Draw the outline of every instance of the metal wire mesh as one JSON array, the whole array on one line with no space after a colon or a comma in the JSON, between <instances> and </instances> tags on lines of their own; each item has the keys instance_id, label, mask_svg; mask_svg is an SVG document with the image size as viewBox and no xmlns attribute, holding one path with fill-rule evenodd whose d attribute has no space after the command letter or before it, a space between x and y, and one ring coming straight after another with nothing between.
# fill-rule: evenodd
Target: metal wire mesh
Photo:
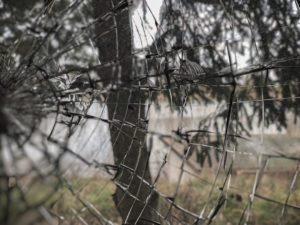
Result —
<instances>
[{"instance_id":1,"label":"metal wire mesh","mask_svg":"<svg viewBox=\"0 0 300 225\"><path fill-rule=\"evenodd\" d=\"M53 1L4 1L0 2L2 32L0 39L1 54L0 75L1 104L0 199L0 224L226 224L263 224L265 211L258 207L270 207L272 220L280 224L297 224L299 217L293 217L300 207L296 197L299 185L297 178L300 162L298 147L277 137L283 149L268 145L270 134L287 133L290 126L296 127L292 133L297 140L299 109L299 5L297 1L288 0L276 1L179 1L165 0L161 2L160 19L155 16L149 1L131 2L125 0L99 1L67 0ZM280 196L274 195L270 182L279 187L284 183ZM286 164L288 169L283 170L282 164ZM108 202L105 207L98 202ZM90 199L91 193L98 198Z\"/></svg>"}]
</instances>

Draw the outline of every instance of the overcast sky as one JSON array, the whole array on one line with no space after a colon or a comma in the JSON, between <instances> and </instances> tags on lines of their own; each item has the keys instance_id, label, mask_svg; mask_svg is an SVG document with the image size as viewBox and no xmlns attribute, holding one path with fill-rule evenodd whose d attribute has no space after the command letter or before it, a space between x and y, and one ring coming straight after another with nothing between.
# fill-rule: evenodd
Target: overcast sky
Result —
<instances>
[{"instance_id":1,"label":"overcast sky","mask_svg":"<svg viewBox=\"0 0 300 225\"><path fill-rule=\"evenodd\" d=\"M140 17L141 18L143 18L143 14L142 5L141 3L136 10L134 12L132 20L133 22L132 27L133 25L134 35L134 39L135 47L139 48L147 46L146 45L146 40L148 40L148 44L151 44L152 40L151 36L152 34L153 38L157 30L155 26L155 21L150 11L148 9L146 14L147 18L147 23L143 21L145 29L144 33L143 29ZM158 22L159 22L159 14L160 8L162 4L162 0L152 0L150 1L148 0L147 3L153 14ZM143 46L141 43L140 39L138 36L137 28L142 38Z\"/></svg>"}]
</instances>

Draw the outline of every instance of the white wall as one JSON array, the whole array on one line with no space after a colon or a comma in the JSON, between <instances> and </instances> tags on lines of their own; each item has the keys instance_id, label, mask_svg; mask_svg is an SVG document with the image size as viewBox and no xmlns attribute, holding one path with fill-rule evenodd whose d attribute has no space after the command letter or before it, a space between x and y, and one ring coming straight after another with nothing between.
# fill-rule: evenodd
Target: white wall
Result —
<instances>
[{"instance_id":1,"label":"white wall","mask_svg":"<svg viewBox=\"0 0 300 225\"><path fill-rule=\"evenodd\" d=\"M113 154L111 148L109 130L107 124L98 120L90 119L86 120L83 119L67 143L67 147L91 163L95 160L99 162L113 163ZM201 120L207 116L214 113L219 106L216 104L205 105L193 102L192 106L188 105L182 116L177 110L172 111L169 106L168 102L160 102L160 111L155 110L154 104L150 108L150 115L149 132L175 136L174 132L178 127L182 127L182 131L187 130L198 129L198 125ZM26 144L24 148L27 155L26 159L19 157L19 160L13 159L11 152L13 151L15 155L20 155L15 146L3 140L2 142L8 147L4 149L4 155L7 170L12 174L16 172L25 173L34 165L46 171L52 168L48 161L43 157L44 155L41 149L45 149L42 145L43 141L47 145L49 153L55 157L61 152L60 148L54 144L41 137L40 132L36 132L33 136L30 143ZM171 149L159 140L160 135L152 135L148 134L148 146L150 146L150 140L152 140L152 152L150 160L150 166L154 178L163 161L165 154L169 152L167 167L163 170L163 174L167 177L173 176L177 178L181 164L181 159L169 151ZM65 153L60 163L62 172L63 170L68 174L74 174L85 177L88 177L100 174L103 175L103 169L101 174L94 166L89 167L83 162L73 155L68 153ZM289 127L280 131L273 125L264 128L264 135L270 135L286 134L290 135L299 134L300 127L299 122L296 125L289 121ZM104 106L96 103L89 109L88 114L101 118L107 119L107 112ZM53 138L63 143L68 132L66 126L59 124L55 129ZM54 114L47 119L43 120L40 126L41 131L48 135L54 123ZM252 135L260 135L261 131L261 127L256 125L258 119L254 117ZM245 119L241 114L240 119L245 123ZM247 110L251 112L251 107L246 105ZM214 129L208 128L212 131Z\"/></svg>"}]
</instances>

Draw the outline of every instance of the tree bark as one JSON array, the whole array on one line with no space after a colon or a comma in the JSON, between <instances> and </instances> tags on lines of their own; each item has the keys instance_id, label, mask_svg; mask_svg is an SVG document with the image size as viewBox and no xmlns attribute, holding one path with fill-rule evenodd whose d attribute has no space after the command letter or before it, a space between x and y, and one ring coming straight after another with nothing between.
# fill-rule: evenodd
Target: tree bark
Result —
<instances>
[{"instance_id":1,"label":"tree bark","mask_svg":"<svg viewBox=\"0 0 300 225\"><path fill-rule=\"evenodd\" d=\"M130 80L133 69L132 60L132 33L130 25L130 13L125 1L117 0L94 0L95 17L99 18L113 12L109 19L101 20L96 24L95 29L96 35L99 37L96 42L99 52L99 57L102 64L112 62L116 65L99 70L98 73L102 80L104 87L114 84L123 87L111 92L106 96L109 120L113 121L110 127L111 143L112 141L115 165L119 166L118 175L114 181L119 184L113 197L115 204L122 218L124 224L135 224L148 225L154 223L148 221L154 221L158 222L158 218L154 210L157 208L158 200L158 194L153 191L146 207L144 203L151 192L151 188L139 178L143 176L145 181L151 184L151 178L148 161L150 155L147 150L146 141L146 137L147 123L144 122L145 118L145 104L146 95L139 90L135 90L131 88L132 83ZM132 126L124 124L124 122L132 124ZM118 122L114 121L122 121L122 123Z\"/></svg>"}]
</instances>

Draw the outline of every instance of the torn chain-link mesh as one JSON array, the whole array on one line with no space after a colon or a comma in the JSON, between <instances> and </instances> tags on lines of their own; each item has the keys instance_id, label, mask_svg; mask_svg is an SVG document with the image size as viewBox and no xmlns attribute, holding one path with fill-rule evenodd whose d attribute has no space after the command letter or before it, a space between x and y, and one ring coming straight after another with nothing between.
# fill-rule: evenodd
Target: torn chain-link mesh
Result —
<instances>
[{"instance_id":1,"label":"torn chain-link mesh","mask_svg":"<svg viewBox=\"0 0 300 225\"><path fill-rule=\"evenodd\" d=\"M297 193L297 180L300 158L296 147L288 143L283 143L284 149L279 150L268 145L265 136L267 127L274 125L276 132L288 127L287 121L295 120L296 125L299 109L299 6L297 1L275 1L285 6L277 6L279 11L272 15L273 4L245 1L162 1L160 19L155 16L149 5L151 1L142 1L139 11L134 11L134 2L120 1L53 0L41 2L25 1L23 5L15 1L1 1L1 27L0 97L1 109L0 194L1 224L202 224L219 223L254 224L253 208L272 205L272 215L280 225L300 210L299 201L288 201ZM283 162L289 166L281 179L288 184L279 197L271 194L272 188L264 179L277 184L276 176L282 171L281 166ZM256 136L251 136L253 126L257 128ZM98 202L111 202L103 206ZM288 44L283 43L281 39L288 40ZM98 197L90 198L92 192Z\"/></svg>"}]
</instances>

